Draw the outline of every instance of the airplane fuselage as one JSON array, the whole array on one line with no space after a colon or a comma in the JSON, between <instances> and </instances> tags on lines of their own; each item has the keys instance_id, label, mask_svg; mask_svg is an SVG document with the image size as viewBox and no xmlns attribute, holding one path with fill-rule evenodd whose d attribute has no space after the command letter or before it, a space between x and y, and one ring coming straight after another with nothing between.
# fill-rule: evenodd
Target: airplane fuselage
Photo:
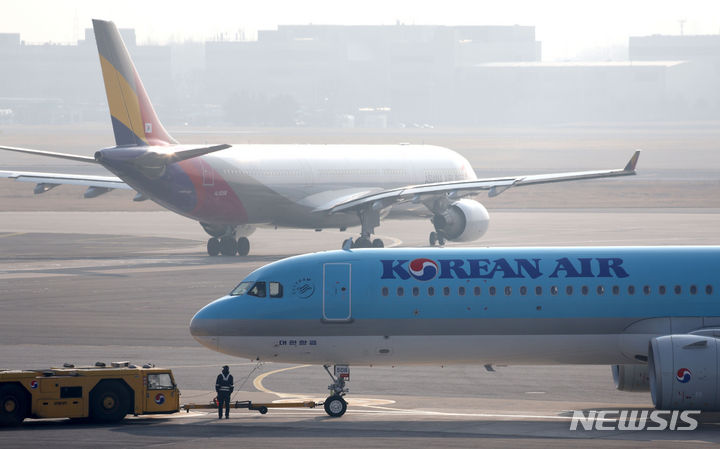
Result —
<instances>
[{"instance_id":1,"label":"airplane fuselage","mask_svg":"<svg viewBox=\"0 0 720 449\"><path fill-rule=\"evenodd\" d=\"M394 364L502 363L507 364L629 364L646 362L650 338L720 325L720 286L716 280L720 267L720 247L612 247L604 248L540 248L402 249L335 251L299 256L275 262L251 273L243 282L246 288L262 282L265 297L249 291L222 297L199 311L192 320L191 333L202 344L217 351L244 358L294 363L370 365Z\"/></svg>"},{"instance_id":2,"label":"airplane fuselage","mask_svg":"<svg viewBox=\"0 0 720 449\"><path fill-rule=\"evenodd\" d=\"M310 228L343 227L359 224L357 214L340 213L332 215L315 211L344 198L348 199L390 188L430 183L475 179L475 174L469 162L457 153L444 147L417 145L247 145L233 145L229 149L171 164L157 172L139 169L132 161L142 157L147 150L142 147L106 149L101 163L138 191L170 210L202 222L221 225L260 224Z\"/></svg>"}]
</instances>

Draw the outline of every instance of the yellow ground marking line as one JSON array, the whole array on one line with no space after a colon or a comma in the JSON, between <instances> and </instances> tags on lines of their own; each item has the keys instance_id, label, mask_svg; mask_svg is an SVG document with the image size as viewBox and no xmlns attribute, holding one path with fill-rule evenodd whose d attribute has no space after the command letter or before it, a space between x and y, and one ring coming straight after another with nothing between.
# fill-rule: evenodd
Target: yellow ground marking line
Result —
<instances>
[{"instance_id":1,"label":"yellow ground marking line","mask_svg":"<svg viewBox=\"0 0 720 449\"><path fill-rule=\"evenodd\" d=\"M260 375L256 377L253 381L253 386L259 391L275 395L282 398L286 398L299 397L303 395L291 394L277 392L267 389L262 383L264 379L271 375L287 371L312 366L310 365L298 365L293 367L284 368L268 372Z\"/></svg>"},{"instance_id":2,"label":"yellow ground marking line","mask_svg":"<svg viewBox=\"0 0 720 449\"><path fill-rule=\"evenodd\" d=\"M10 237L22 235L27 234L27 232L15 232L17 233L12 233L1 235L0 234L0 238Z\"/></svg>"}]
</instances>

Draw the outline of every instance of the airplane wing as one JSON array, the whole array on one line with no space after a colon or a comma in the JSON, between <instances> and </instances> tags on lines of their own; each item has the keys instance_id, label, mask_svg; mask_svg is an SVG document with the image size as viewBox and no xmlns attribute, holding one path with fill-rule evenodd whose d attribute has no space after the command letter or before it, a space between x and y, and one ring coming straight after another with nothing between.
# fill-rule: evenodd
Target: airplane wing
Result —
<instances>
[{"instance_id":1,"label":"airplane wing","mask_svg":"<svg viewBox=\"0 0 720 449\"><path fill-rule=\"evenodd\" d=\"M119 178L111 176L103 176L81 175L35 172L13 171L0 171L0 178L8 178L26 182L33 182L38 184L53 185L58 185L62 184L75 185L113 189L122 189L131 190L133 189Z\"/></svg>"},{"instance_id":2,"label":"airplane wing","mask_svg":"<svg viewBox=\"0 0 720 449\"><path fill-rule=\"evenodd\" d=\"M410 201L420 203L432 196L446 195L449 199L459 199L465 196L472 195L485 190L489 191L489 196L494 197L511 187L587 179L634 175L640 153L638 149L623 169L602 170L516 176L496 178L486 178L416 185L384 190L348 200L341 200L328 207L315 210L319 212L335 213L372 207L376 209L383 209L397 203Z\"/></svg>"}]
</instances>

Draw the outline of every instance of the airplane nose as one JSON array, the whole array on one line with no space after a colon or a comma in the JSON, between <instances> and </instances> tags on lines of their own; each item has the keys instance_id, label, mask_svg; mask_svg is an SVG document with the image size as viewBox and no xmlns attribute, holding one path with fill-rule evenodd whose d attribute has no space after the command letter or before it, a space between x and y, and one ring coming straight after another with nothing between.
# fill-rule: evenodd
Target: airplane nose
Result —
<instances>
[{"instance_id":1,"label":"airplane nose","mask_svg":"<svg viewBox=\"0 0 720 449\"><path fill-rule=\"evenodd\" d=\"M213 335L217 330L212 323L212 320L202 317L202 310L191 319L190 326L190 333L194 339L207 348L218 351L218 345L219 339L217 335Z\"/></svg>"}]
</instances>

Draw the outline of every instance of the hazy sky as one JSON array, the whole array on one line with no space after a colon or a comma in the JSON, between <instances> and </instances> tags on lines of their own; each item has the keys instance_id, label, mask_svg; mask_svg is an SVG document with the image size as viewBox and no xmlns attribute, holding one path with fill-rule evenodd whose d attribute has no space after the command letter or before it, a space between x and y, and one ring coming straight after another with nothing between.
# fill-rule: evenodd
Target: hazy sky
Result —
<instances>
[{"instance_id":1,"label":"hazy sky","mask_svg":"<svg viewBox=\"0 0 720 449\"><path fill-rule=\"evenodd\" d=\"M190 2L139 0L92 1L88 0L3 0L0 9L0 32L19 32L23 40L34 43L48 42L71 43L83 35L83 29L91 27L91 18L111 19L121 28L135 28L140 43L211 39L221 31L233 37L242 29L247 36L254 37L258 29L272 29L281 24L343 24L350 25L395 23L445 25L530 25L536 27L536 35L543 45L543 59L549 61L577 58L591 48L627 45L628 35L679 34L682 19L685 34L720 34L720 0L597 0L592 2L577 0L489 1L356 0L352 1L330 0L205 0Z\"/></svg>"}]
</instances>

